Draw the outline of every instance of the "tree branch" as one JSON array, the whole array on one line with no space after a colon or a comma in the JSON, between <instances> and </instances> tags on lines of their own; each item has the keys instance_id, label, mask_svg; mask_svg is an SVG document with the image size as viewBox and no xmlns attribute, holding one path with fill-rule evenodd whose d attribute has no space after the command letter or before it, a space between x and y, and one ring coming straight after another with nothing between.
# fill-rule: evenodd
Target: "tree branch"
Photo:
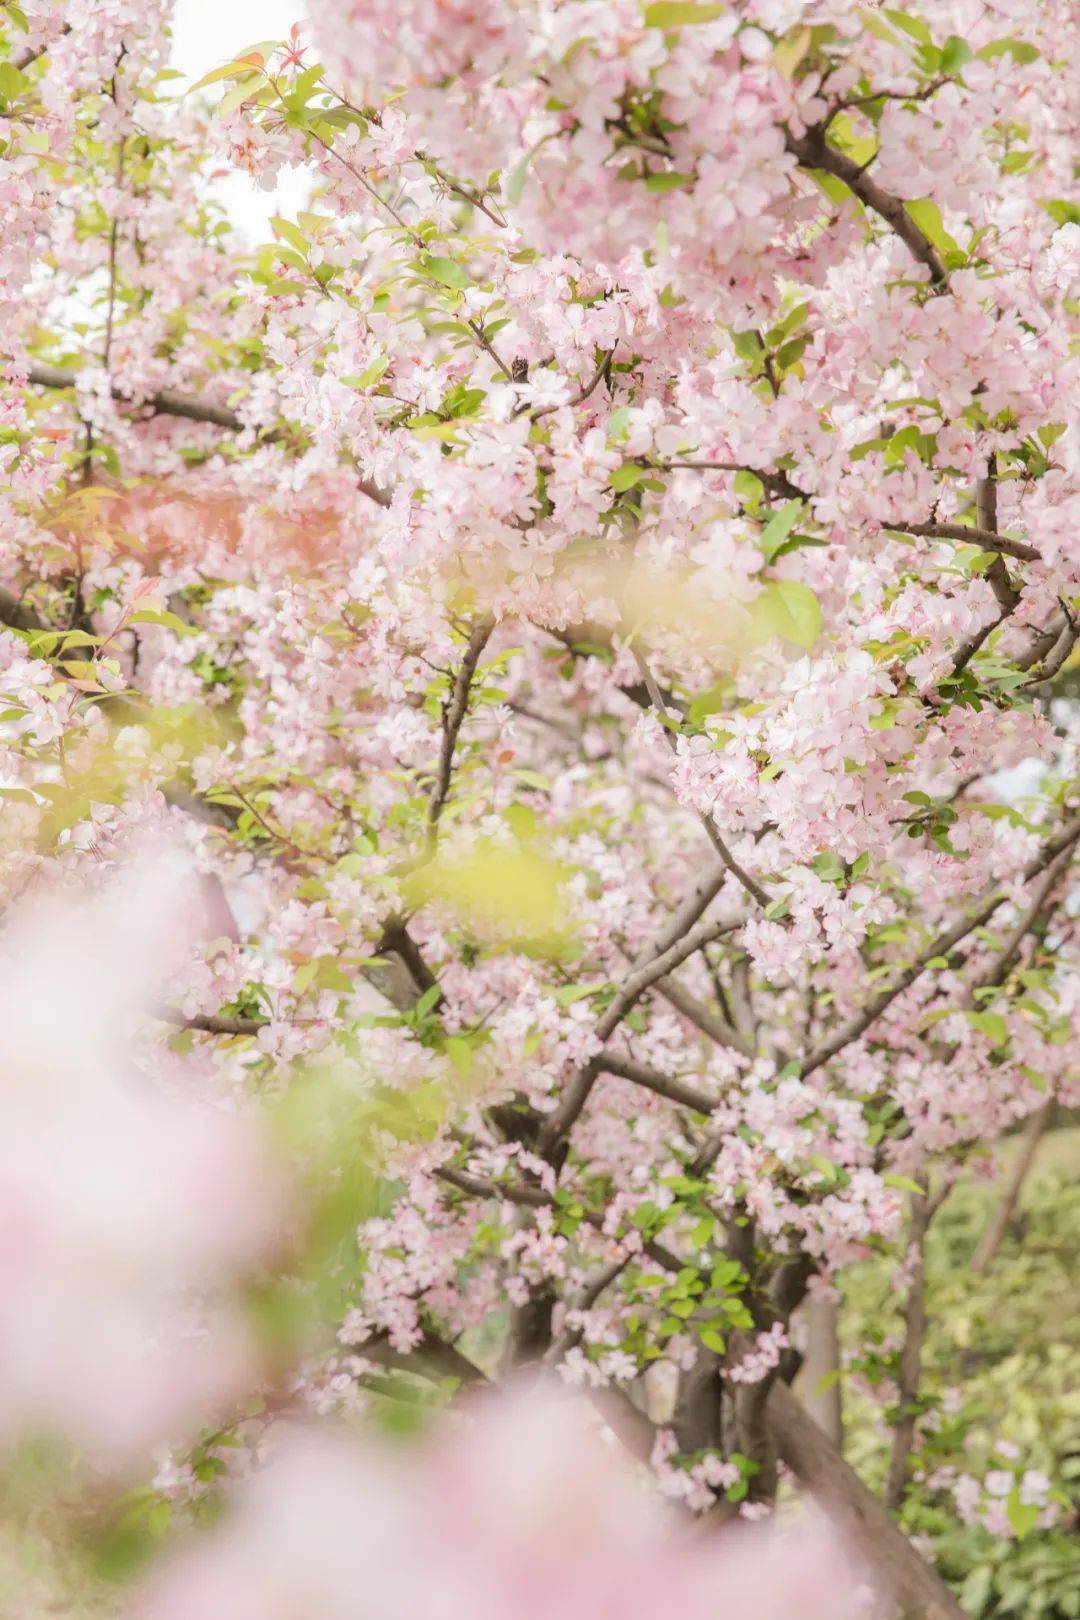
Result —
<instances>
[{"instance_id":1,"label":"tree branch","mask_svg":"<svg viewBox=\"0 0 1080 1620\"><path fill-rule=\"evenodd\" d=\"M601 1043L606 1042L622 1020L650 986L670 972L707 943L737 929L745 919L695 924L725 882L727 866L722 861L708 872L691 891L654 944L652 952L641 957L617 994L597 1023L594 1034ZM545 1121L538 1139L538 1150L544 1154L572 1127L584 1107L597 1076L599 1059L595 1056L578 1069L568 1082L559 1106Z\"/></svg>"},{"instance_id":2,"label":"tree branch","mask_svg":"<svg viewBox=\"0 0 1080 1620\"><path fill-rule=\"evenodd\" d=\"M575 408L589 399L610 367L615 350L614 346L605 352L596 370L589 381L581 387L578 393L565 403L571 408ZM563 407L554 403L534 408L529 415L534 422Z\"/></svg>"},{"instance_id":3,"label":"tree branch","mask_svg":"<svg viewBox=\"0 0 1080 1620\"><path fill-rule=\"evenodd\" d=\"M889 521L882 524L885 528L920 537L945 538L977 546L984 551L998 553L1027 561L1041 561L1041 555L1037 549L1023 542L1017 541L989 529L947 522L924 522L918 523Z\"/></svg>"},{"instance_id":4,"label":"tree branch","mask_svg":"<svg viewBox=\"0 0 1080 1620\"><path fill-rule=\"evenodd\" d=\"M980 1239L970 1265L970 1271L975 1275L983 1275L988 1271L1006 1235L1027 1176L1054 1111L1054 1099L1050 1098L1029 1117L1021 1137L1019 1149L1004 1191Z\"/></svg>"},{"instance_id":5,"label":"tree branch","mask_svg":"<svg viewBox=\"0 0 1080 1620\"><path fill-rule=\"evenodd\" d=\"M800 1076L804 1078L837 1055L841 1050L864 1033L900 994L916 981L935 957L946 956L968 934L988 921L1007 897L997 890L980 902L976 911L937 936L915 961L875 995L870 997L859 1012L853 1015L805 1058L800 1068ZM1080 817L1073 817L1033 858L1021 874L1025 882L1037 877L1060 854L1074 845L1080 836Z\"/></svg>"},{"instance_id":6,"label":"tree branch","mask_svg":"<svg viewBox=\"0 0 1080 1620\"><path fill-rule=\"evenodd\" d=\"M757 478L769 493L782 496L786 499L802 499L810 502L812 496L793 482L784 471L772 471L738 463L697 458L679 458L653 464L659 472L671 469L688 469L705 471L746 472Z\"/></svg>"},{"instance_id":7,"label":"tree branch","mask_svg":"<svg viewBox=\"0 0 1080 1620\"><path fill-rule=\"evenodd\" d=\"M434 1177L470 1196L500 1200L528 1208L558 1208L555 1199L541 1189L519 1183L508 1185L444 1166L431 1171ZM654 1239L643 1241L643 1250L665 1270L677 1272L683 1264L674 1253ZM584 1211L577 1219L596 1230L605 1232L604 1217L592 1211Z\"/></svg>"},{"instance_id":8,"label":"tree branch","mask_svg":"<svg viewBox=\"0 0 1080 1620\"><path fill-rule=\"evenodd\" d=\"M963 1610L942 1578L920 1555L899 1529L888 1512L836 1450L786 1385L778 1380L772 1384L767 1403L767 1420L779 1455L844 1530L850 1533L882 1592L900 1605L909 1620L967 1620Z\"/></svg>"},{"instance_id":9,"label":"tree branch","mask_svg":"<svg viewBox=\"0 0 1080 1620\"><path fill-rule=\"evenodd\" d=\"M907 212L903 200L878 185L862 167L828 143L822 125L807 128L804 135L796 136L789 129L784 130L786 148L804 168L821 170L843 181L863 204L882 218L906 246L914 259L928 270L931 284L940 293L948 287L948 276L944 265L932 243Z\"/></svg>"},{"instance_id":10,"label":"tree branch","mask_svg":"<svg viewBox=\"0 0 1080 1620\"><path fill-rule=\"evenodd\" d=\"M13 65L17 70L22 71L49 52L56 40L51 40L34 47L27 47L11 59ZM56 38L62 38L71 31L71 24L65 23L60 30Z\"/></svg>"},{"instance_id":11,"label":"tree branch","mask_svg":"<svg viewBox=\"0 0 1080 1620\"><path fill-rule=\"evenodd\" d=\"M112 399L135 409L145 405L154 413L221 427L233 432L243 432L247 426L236 413L228 407L194 396L169 390L160 390L142 402L130 399L116 382L111 387ZM30 369L28 380L33 386L61 390L74 389L77 384L77 371L35 364ZM392 492L357 474L357 487L369 498L382 507L389 507L392 501ZM263 435L263 443L275 443L281 436L276 430Z\"/></svg>"},{"instance_id":12,"label":"tree branch","mask_svg":"<svg viewBox=\"0 0 1080 1620\"><path fill-rule=\"evenodd\" d=\"M922 1191L912 1197L910 1226L907 1253L909 1269L908 1289L904 1315L904 1338L901 1352L898 1385L898 1416L893 1428L893 1437L885 1491L885 1505L892 1513L899 1512L907 1492L909 1460L914 1444L918 1412L916 1406L922 1367L922 1349L926 1326L925 1240L932 1212L925 1180L921 1178Z\"/></svg>"},{"instance_id":13,"label":"tree branch","mask_svg":"<svg viewBox=\"0 0 1080 1620\"><path fill-rule=\"evenodd\" d=\"M668 977L657 981L654 988L683 1016L717 1045L732 1049L749 1058L755 1055L755 1045L712 1008L694 996L673 978Z\"/></svg>"},{"instance_id":14,"label":"tree branch","mask_svg":"<svg viewBox=\"0 0 1080 1620\"><path fill-rule=\"evenodd\" d=\"M236 1017L202 1014L187 1016L177 1009L162 1005L155 1009L155 1015L162 1021L178 1027L211 1034L230 1036L255 1036L271 1022L267 1017Z\"/></svg>"},{"instance_id":15,"label":"tree branch","mask_svg":"<svg viewBox=\"0 0 1080 1620\"><path fill-rule=\"evenodd\" d=\"M767 907L771 901L768 891L736 860L719 830L711 814L701 814L699 818L713 846L725 867L759 906ZM663 724L669 720L663 696L644 655L635 645L634 652L651 703ZM665 724L665 734L674 753L677 746L671 730Z\"/></svg>"},{"instance_id":16,"label":"tree branch","mask_svg":"<svg viewBox=\"0 0 1080 1620\"><path fill-rule=\"evenodd\" d=\"M706 1116L716 1107L716 1100L676 1077L670 1077L628 1058L606 1052L597 1060L599 1072L623 1078L668 1100L680 1104Z\"/></svg>"},{"instance_id":17,"label":"tree branch","mask_svg":"<svg viewBox=\"0 0 1080 1620\"><path fill-rule=\"evenodd\" d=\"M450 790L455 750L462 725L467 714L472 685L480 657L494 627L494 619L486 616L474 626L468 638L464 654L452 687L449 699L442 709L442 741L436 778L429 798L427 833L428 853L433 852L438 840L439 824Z\"/></svg>"}]
</instances>

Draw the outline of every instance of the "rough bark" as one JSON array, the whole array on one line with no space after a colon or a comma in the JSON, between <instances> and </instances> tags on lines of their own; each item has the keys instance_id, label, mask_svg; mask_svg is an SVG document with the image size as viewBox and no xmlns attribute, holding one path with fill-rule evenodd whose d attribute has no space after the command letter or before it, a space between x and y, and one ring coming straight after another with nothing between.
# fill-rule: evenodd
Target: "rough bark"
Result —
<instances>
[{"instance_id":1,"label":"rough bark","mask_svg":"<svg viewBox=\"0 0 1080 1620\"><path fill-rule=\"evenodd\" d=\"M767 1411L770 1428L779 1454L810 1493L816 1497L861 1554L877 1589L897 1603L908 1620L969 1620L942 1577L920 1555L896 1525L886 1508L847 1464L788 1387L777 1380L770 1392Z\"/></svg>"}]
</instances>

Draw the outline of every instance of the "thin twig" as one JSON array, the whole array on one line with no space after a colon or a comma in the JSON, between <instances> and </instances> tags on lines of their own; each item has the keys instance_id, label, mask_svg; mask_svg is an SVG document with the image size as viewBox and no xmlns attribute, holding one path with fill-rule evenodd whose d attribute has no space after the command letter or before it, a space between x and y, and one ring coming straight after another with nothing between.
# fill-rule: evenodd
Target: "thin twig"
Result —
<instances>
[{"instance_id":1,"label":"thin twig","mask_svg":"<svg viewBox=\"0 0 1080 1620\"><path fill-rule=\"evenodd\" d=\"M575 408L588 400L608 370L615 352L615 346L606 351L590 381L580 389L578 393L565 403L571 408ZM535 421L563 407L555 404L536 407L530 413L531 419Z\"/></svg>"}]
</instances>

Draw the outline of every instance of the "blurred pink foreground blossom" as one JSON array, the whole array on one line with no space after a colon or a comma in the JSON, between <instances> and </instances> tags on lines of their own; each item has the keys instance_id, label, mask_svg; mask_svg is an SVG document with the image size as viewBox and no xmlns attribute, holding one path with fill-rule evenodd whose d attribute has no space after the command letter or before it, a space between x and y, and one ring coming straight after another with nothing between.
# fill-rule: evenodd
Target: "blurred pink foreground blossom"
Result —
<instances>
[{"instance_id":1,"label":"blurred pink foreground blossom","mask_svg":"<svg viewBox=\"0 0 1080 1620\"><path fill-rule=\"evenodd\" d=\"M853 1620L868 1613L869 1595L832 1530L818 1517L783 1526L737 1524L706 1534L677 1521L618 1452L591 1431L592 1417L578 1402L519 1392L485 1399L414 1447L357 1441L337 1431L294 1430L283 1436L267 1467L240 1485L230 1514L215 1532L165 1565L135 1611L142 1620L412 1620L666 1620Z\"/></svg>"},{"instance_id":2,"label":"blurred pink foreground blossom","mask_svg":"<svg viewBox=\"0 0 1080 1620\"><path fill-rule=\"evenodd\" d=\"M196 940L207 918L197 879L178 856L169 852L138 861L90 895L40 897L25 903L0 938L0 1446L39 1433L74 1443L94 1464L119 1465L246 1388L256 1369L256 1345L230 1295L236 1280L272 1253L284 1205L252 1125L192 1095L192 1072L179 1063L168 1079L139 1071L127 1046L139 1016Z\"/></svg>"}]
</instances>

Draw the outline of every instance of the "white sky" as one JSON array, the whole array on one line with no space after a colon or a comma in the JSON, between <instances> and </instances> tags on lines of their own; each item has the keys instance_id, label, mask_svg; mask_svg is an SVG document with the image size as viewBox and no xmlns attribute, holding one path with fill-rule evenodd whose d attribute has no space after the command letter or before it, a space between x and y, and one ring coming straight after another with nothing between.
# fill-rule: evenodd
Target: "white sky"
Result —
<instances>
[{"instance_id":1,"label":"white sky","mask_svg":"<svg viewBox=\"0 0 1080 1620\"><path fill-rule=\"evenodd\" d=\"M193 82L249 45L286 36L294 22L305 20L305 0L177 0L174 13L174 38L171 65ZM274 213L291 217L305 205L307 193L306 177L296 171L285 171L274 193L262 191L244 174L234 174L218 184L216 191L235 224L254 241L269 239L269 220ZM176 90L184 89L180 81L174 81Z\"/></svg>"}]
</instances>

